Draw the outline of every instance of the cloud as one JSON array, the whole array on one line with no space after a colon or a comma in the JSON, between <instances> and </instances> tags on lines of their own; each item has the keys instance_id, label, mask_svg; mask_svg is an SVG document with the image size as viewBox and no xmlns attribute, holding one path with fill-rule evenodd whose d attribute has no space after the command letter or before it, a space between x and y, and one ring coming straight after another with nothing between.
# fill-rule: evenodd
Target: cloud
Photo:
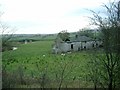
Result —
<instances>
[{"instance_id":1,"label":"cloud","mask_svg":"<svg viewBox=\"0 0 120 90\"><path fill-rule=\"evenodd\" d=\"M1 4L4 6L4 10L5 14L2 16L2 20L9 23L9 24L17 27L21 30L19 30L15 33L51 33L56 33L62 30L68 29L66 30L70 31L75 31L88 25L88 21L84 16L90 15L83 9L87 8L92 9L99 8L102 2L106 3L106 0L99 0L101 1L93 0L1 0Z\"/></svg>"}]
</instances>

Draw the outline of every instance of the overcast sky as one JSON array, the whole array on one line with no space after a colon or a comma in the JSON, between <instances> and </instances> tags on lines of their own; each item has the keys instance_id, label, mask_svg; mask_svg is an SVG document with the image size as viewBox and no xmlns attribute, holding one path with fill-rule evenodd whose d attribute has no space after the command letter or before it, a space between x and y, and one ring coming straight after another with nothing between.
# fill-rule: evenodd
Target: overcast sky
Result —
<instances>
[{"instance_id":1,"label":"overcast sky","mask_svg":"<svg viewBox=\"0 0 120 90\"><path fill-rule=\"evenodd\" d=\"M91 14L90 12L85 9L91 9L96 11L100 11L101 10L100 8L102 4L108 2L108 0L0 0L1 7L1 11L5 12L4 13L2 16L2 21L6 22L9 25L13 27L16 27L17 29L16 33L27 34L34 34L57 33L63 30L67 30L68 32L72 32L77 31L82 28L88 27L89 24L88 19L86 16L90 16Z\"/></svg>"}]
</instances>

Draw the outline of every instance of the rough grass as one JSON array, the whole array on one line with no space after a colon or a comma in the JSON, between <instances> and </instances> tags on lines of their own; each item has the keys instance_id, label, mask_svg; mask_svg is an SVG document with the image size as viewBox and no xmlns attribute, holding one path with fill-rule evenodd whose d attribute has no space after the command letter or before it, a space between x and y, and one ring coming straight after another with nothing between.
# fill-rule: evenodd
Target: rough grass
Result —
<instances>
[{"instance_id":1,"label":"rough grass","mask_svg":"<svg viewBox=\"0 0 120 90\"><path fill-rule=\"evenodd\" d=\"M87 79L88 71L86 67L89 58L89 54L85 51L70 53L66 53L65 56L64 56L60 54L52 54L51 52L53 41L40 41L38 42L37 42L25 44L20 45L17 50L13 51L8 51L3 53L3 57L2 60L4 69L7 73L11 75L11 77L14 76L16 77L15 80L13 79L9 79L10 82L14 81L18 82L18 83L13 86L16 87L21 87L21 84L22 84L23 87L32 87L33 85L37 87L59 87L60 85L61 80L62 82L61 88L62 87L72 87L77 88L81 87L82 88L87 87L91 87L92 84L90 83L88 77ZM20 83L22 82L26 82L25 83ZM5 79L5 77L2 78ZM22 81L21 79L22 77ZM3 84L5 84L4 82Z\"/></svg>"}]
</instances>

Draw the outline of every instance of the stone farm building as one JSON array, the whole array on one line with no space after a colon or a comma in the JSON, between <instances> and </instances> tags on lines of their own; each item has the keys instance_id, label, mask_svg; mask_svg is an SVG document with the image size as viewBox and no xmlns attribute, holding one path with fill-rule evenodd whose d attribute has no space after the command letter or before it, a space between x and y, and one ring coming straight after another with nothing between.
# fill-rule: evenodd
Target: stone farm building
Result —
<instances>
[{"instance_id":1,"label":"stone farm building","mask_svg":"<svg viewBox=\"0 0 120 90\"><path fill-rule=\"evenodd\" d=\"M64 42L61 40L60 39L56 41L54 45L53 44L52 52L56 54L58 53L62 53L74 51L78 51L91 49L100 47L102 44L103 43L99 40L93 40L92 38L85 36L79 36L72 38L69 40L65 42Z\"/></svg>"}]
</instances>

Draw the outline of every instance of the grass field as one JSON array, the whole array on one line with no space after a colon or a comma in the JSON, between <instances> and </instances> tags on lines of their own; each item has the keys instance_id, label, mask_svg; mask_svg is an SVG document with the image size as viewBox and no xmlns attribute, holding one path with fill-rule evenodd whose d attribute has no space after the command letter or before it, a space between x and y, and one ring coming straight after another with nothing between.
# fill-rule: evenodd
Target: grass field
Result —
<instances>
[{"instance_id":1,"label":"grass field","mask_svg":"<svg viewBox=\"0 0 120 90\"><path fill-rule=\"evenodd\" d=\"M84 51L71 53L59 54L53 54L51 53L53 41L40 41L32 43L24 44L19 45L17 50L13 51L9 51L3 52L2 58L3 66L4 73L3 78L4 85L8 85L8 87L50 87L62 87L83 88L92 87L92 84L87 77L87 76L89 72L86 67L89 60L90 59L88 51Z\"/></svg>"}]
</instances>

